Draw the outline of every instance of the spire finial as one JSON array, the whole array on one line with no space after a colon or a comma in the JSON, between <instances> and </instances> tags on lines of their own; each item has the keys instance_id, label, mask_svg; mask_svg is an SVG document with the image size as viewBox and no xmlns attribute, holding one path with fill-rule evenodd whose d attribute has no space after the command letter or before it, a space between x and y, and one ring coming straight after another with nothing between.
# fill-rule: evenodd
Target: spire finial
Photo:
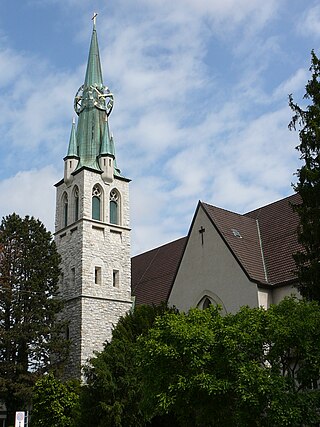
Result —
<instances>
[{"instance_id":1,"label":"spire finial","mask_svg":"<svg viewBox=\"0 0 320 427\"><path fill-rule=\"evenodd\" d=\"M98 14L99 13L94 12L93 14L92 21L93 19L93 24L95 27L96 23L96 18Z\"/></svg>"}]
</instances>

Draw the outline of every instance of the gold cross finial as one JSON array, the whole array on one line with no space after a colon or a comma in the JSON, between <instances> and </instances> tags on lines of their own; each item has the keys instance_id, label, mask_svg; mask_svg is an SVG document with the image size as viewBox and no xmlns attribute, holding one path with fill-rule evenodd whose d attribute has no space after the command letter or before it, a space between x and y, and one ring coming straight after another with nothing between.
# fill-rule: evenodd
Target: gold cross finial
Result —
<instances>
[{"instance_id":1,"label":"gold cross finial","mask_svg":"<svg viewBox=\"0 0 320 427\"><path fill-rule=\"evenodd\" d=\"M93 20L93 24L96 25L96 18L98 14L94 12L92 19Z\"/></svg>"}]
</instances>

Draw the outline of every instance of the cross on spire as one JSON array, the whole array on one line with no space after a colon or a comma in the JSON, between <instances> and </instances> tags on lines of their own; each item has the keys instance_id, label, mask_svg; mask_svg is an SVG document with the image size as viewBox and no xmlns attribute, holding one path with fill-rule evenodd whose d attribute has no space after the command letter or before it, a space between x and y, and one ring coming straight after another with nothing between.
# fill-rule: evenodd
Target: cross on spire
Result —
<instances>
[{"instance_id":1,"label":"cross on spire","mask_svg":"<svg viewBox=\"0 0 320 427\"><path fill-rule=\"evenodd\" d=\"M93 20L93 24L96 25L96 18L98 14L99 13L94 12L92 19Z\"/></svg>"}]
</instances>

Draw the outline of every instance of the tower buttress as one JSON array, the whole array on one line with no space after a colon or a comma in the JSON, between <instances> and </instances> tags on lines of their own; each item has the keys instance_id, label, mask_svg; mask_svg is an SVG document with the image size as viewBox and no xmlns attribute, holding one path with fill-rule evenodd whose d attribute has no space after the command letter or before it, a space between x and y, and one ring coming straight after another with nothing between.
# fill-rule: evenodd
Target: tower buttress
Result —
<instances>
[{"instance_id":1,"label":"tower buttress","mask_svg":"<svg viewBox=\"0 0 320 427\"><path fill-rule=\"evenodd\" d=\"M132 306L131 293L130 230L129 221L129 180L122 175L116 164L114 141L109 129L109 117L113 107L113 95L103 83L96 28L94 20L85 81L76 94L74 104L78 118L77 125L73 122L65 164L64 178L57 183L55 240L62 259L60 289L65 305L63 316L69 323L66 333L71 342L70 355L65 374L70 377L80 377L82 365L92 356L94 351L102 350L104 341L111 339L111 333L113 326Z\"/></svg>"}]
</instances>

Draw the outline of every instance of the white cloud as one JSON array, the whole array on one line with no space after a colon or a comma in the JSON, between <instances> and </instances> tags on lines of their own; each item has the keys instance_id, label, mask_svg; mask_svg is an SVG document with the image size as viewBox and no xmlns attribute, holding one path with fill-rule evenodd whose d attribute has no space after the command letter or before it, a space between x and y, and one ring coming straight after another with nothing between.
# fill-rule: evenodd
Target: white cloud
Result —
<instances>
[{"instance_id":1,"label":"white cloud","mask_svg":"<svg viewBox=\"0 0 320 427\"><path fill-rule=\"evenodd\" d=\"M298 31L299 29L300 34L315 37L320 37L320 5L316 5L306 10L300 21L299 19Z\"/></svg>"},{"instance_id":2,"label":"white cloud","mask_svg":"<svg viewBox=\"0 0 320 427\"><path fill-rule=\"evenodd\" d=\"M116 7L97 0L97 9L100 13L97 24L105 82L115 94L116 104L110 119L111 128L115 136L118 163L124 174L133 179L131 190L133 251L136 253L186 234L198 199L230 209L245 211L289 193L297 156L293 149L296 136L286 129L291 113L286 104L288 94L302 87L306 74L300 63L277 80L265 73L285 52L295 64L295 56L282 46L283 40L275 28L268 32L268 25L276 20L280 9L288 4L272 0L262 3L255 0L175 0L138 0L134 2L119 0ZM18 52L3 50L0 62L12 77L1 80L7 96L0 98L0 126L3 163L28 170L0 182L1 208L3 213L16 211L39 216L51 229L54 215L54 191L51 184L62 177L63 169L62 157L66 153L74 92L83 82L88 45L88 28L92 11L89 2L81 2L81 17L70 17L70 24L77 22L80 67L67 73L49 64L50 59L27 57ZM72 7L74 0L45 0L65 8ZM46 166L51 160L55 163L51 168ZM45 199L38 197L46 192Z\"/></svg>"},{"instance_id":3,"label":"white cloud","mask_svg":"<svg viewBox=\"0 0 320 427\"><path fill-rule=\"evenodd\" d=\"M54 232L55 194L54 185L61 177L54 168L49 165L39 170L34 170L20 171L14 176L0 181L0 216L2 217L14 212L22 216L29 215L40 219L51 232Z\"/></svg>"},{"instance_id":4,"label":"white cloud","mask_svg":"<svg viewBox=\"0 0 320 427\"><path fill-rule=\"evenodd\" d=\"M280 99L278 98L283 98L288 96L288 94L291 94L299 92L304 88L309 76L308 75L308 71L307 69L299 68L293 75L289 76L289 78L281 83L275 90L273 94L274 97Z\"/></svg>"},{"instance_id":5,"label":"white cloud","mask_svg":"<svg viewBox=\"0 0 320 427\"><path fill-rule=\"evenodd\" d=\"M18 54L11 49L7 48L3 48L5 49L0 50L0 67L1 71L0 76L0 87L4 87L16 81L18 77L22 75L25 70L26 66L26 60L24 56Z\"/></svg>"}]
</instances>

